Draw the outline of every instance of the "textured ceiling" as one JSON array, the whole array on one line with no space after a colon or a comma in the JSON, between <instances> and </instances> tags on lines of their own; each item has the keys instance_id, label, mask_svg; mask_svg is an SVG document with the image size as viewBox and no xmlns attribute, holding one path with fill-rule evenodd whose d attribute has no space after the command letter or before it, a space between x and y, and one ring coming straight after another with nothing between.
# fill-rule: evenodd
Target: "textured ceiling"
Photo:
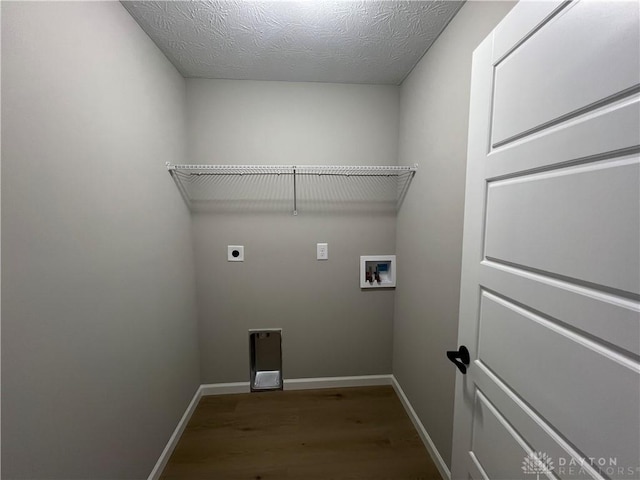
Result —
<instances>
[{"instance_id":1,"label":"textured ceiling","mask_svg":"<svg viewBox=\"0 0 640 480\"><path fill-rule=\"evenodd\" d=\"M455 1L354 1L344 0L268 1L228 0L224 1L122 1L124 6L152 39L185 77L383 84L400 84L464 2Z\"/></svg>"}]
</instances>

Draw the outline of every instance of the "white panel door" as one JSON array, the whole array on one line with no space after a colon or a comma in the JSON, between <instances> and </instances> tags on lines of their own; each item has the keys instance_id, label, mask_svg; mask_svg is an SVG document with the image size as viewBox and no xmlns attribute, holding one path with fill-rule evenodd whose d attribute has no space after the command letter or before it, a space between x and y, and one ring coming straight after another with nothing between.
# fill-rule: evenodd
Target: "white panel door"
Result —
<instances>
[{"instance_id":1,"label":"white panel door","mask_svg":"<svg viewBox=\"0 0 640 480\"><path fill-rule=\"evenodd\" d=\"M520 2L474 53L473 64L461 290L459 344L468 347L469 365L457 374L452 469L453 479L640 479L640 4L636 1L583 1Z\"/></svg>"}]
</instances>

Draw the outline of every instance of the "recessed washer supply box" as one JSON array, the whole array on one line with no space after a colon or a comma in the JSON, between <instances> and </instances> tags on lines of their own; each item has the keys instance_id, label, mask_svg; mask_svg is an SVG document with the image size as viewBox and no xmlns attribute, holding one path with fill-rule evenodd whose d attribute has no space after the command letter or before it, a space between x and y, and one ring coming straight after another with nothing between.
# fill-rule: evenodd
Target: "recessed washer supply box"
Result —
<instances>
[{"instance_id":1,"label":"recessed washer supply box","mask_svg":"<svg viewBox=\"0 0 640 480\"><path fill-rule=\"evenodd\" d=\"M374 256L360 256L360 286L362 289L377 288L390 288L396 286L396 255L378 255Z\"/></svg>"}]
</instances>

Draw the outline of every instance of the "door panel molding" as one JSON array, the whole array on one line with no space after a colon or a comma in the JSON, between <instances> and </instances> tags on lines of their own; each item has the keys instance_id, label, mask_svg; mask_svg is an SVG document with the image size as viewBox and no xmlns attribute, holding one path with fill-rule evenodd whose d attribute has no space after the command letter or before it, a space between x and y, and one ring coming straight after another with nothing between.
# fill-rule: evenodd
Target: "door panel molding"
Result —
<instances>
[{"instance_id":1,"label":"door panel molding","mask_svg":"<svg viewBox=\"0 0 640 480\"><path fill-rule=\"evenodd\" d=\"M523 432L529 445L536 451L543 451L554 458L585 458L584 454L571 445L567 440L510 388L488 367L478 359L475 364L477 368L477 385L492 402L510 424L519 432ZM603 476L590 465L585 465L584 475L575 478L605 480Z\"/></svg>"},{"instance_id":2,"label":"door panel molding","mask_svg":"<svg viewBox=\"0 0 640 480\"><path fill-rule=\"evenodd\" d=\"M633 2L618 2L615 9L611 7L609 2L574 1L557 14L547 19L546 23L496 66L494 74L495 82L492 124L492 145L497 146L566 117L634 88L640 83L640 32L637 27L640 13L637 4ZM634 48L617 48L621 34L627 36L626 41Z\"/></svg>"},{"instance_id":3,"label":"door panel molding","mask_svg":"<svg viewBox=\"0 0 640 480\"><path fill-rule=\"evenodd\" d=\"M610 348L617 349L633 358L640 359L640 320L640 302L576 284L542 275L510 266L484 260L480 268L480 282L484 289L495 292L499 292L519 304L526 305L535 312L555 318L563 324L603 340Z\"/></svg>"},{"instance_id":4,"label":"door panel molding","mask_svg":"<svg viewBox=\"0 0 640 480\"><path fill-rule=\"evenodd\" d=\"M492 62L495 66L504 58L509 55L540 28L546 24L552 17L556 15L564 8L570 4L570 0L550 0L545 2L533 1L522 1L519 9L511 14L510 18L510 22L503 22L496 27L494 31L494 44L492 58Z\"/></svg>"},{"instance_id":5,"label":"door panel molding","mask_svg":"<svg viewBox=\"0 0 640 480\"><path fill-rule=\"evenodd\" d=\"M586 163L640 152L640 95L636 94L630 97L620 100L562 124L535 134L508 145L492 150L487 159L485 173L487 179L496 180L552 168L560 168L568 164ZM514 149L519 151L516 159L513 154Z\"/></svg>"}]
</instances>

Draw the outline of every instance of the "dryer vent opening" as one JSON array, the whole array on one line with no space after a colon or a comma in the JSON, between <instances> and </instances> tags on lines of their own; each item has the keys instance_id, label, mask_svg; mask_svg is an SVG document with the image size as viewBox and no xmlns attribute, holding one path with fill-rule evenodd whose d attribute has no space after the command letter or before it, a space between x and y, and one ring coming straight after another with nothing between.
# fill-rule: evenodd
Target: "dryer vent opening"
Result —
<instances>
[{"instance_id":1,"label":"dryer vent opening","mask_svg":"<svg viewBox=\"0 0 640 480\"><path fill-rule=\"evenodd\" d=\"M250 383L251 391L282 390L283 386L282 366L281 329L269 329L265 330L249 330L250 354Z\"/></svg>"}]
</instances>

